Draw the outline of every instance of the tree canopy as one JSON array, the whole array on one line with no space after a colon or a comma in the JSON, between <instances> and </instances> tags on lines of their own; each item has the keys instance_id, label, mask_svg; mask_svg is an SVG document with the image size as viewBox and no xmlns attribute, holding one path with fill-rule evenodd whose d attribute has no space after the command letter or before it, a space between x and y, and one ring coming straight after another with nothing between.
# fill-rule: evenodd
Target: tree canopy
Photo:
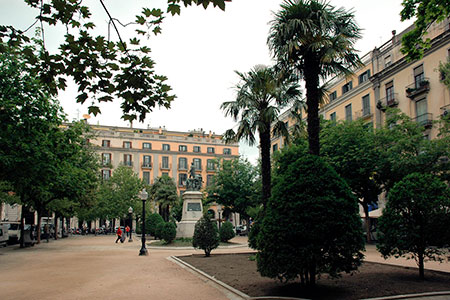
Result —
<instances>
[{"instance_id":1,"label":"tree canopy","mask_svg":"<svg viewBox=\"0 0 450 300\"><path fill-rule=\"evenodd\" d=\"M419 277L424 279L424 259L435 260L442 260L441 254L444 254L444 249L450 245L450 234L448 229L450 225L450 191L447 185L436 176L430 174L412 173L396 183L390 192L387 204L379 221L379 241L377 247L384 257L395 256L405 256L414 258L419 266Z\"/></svg>"},{"instance_id":2,"label":"tree canopy","mask_svg":"<svg viewBox=\"0 0 450 300\"><path fill-rule=\"evenodd\" d=\"M416 18L414 23L415 27L410 31L404 34L402 38L402 43L403 45L401 51L406 54L408 60L416 60L422 58L425 50L430 47L430 39L426 37L427 31L434 22L441 22L450 16L450 0L403 0L402 4L404 9L400 12L402 22L403 21Z\"/></svg>"},{"instance_id":3,"label":"tree canopy","mask_svg":"<svg viewBox=\"0 0 450 300\"><path fill-rule=\"evenodd\" d=\"M353 13L342 8L335 8L328 2L320 0L286 0L282 3L280 11L275 13L275 18L271 23L271 27L268 39L268 44L278 65L282 69L293 70L305 81L308 131L310 153L320 155L319 136L319 117L318 113L320 97L320 80L324 80L331 75L351 75L351 70L361 64L360 60L353 46L360 37L360 30L355 22Z\"/></svg>"},{"instance_id":4,"label":"tree canopy","mask_svg":"<svg viewBox=\"0 0 450 300\"><path fill-rule=\"evenodd\" d=\"M24 0L26 4L36 11L36 19L30 21L31 26L27 29L23 30L10 25L0 25L0 53L8 53L21 54L25 63L29 66L28 71L41 81L45 90L52 95L56 96L58 91L67 87L67 78L71 78L78 87L77 103L90 102L89 112L95 115L100 113L99 103L116 100L121 102L123 113L122 119L144 121L146 116L156 105L169 108L175 96L171 94L171 87L166 83L167 77L155 73L155 62L149 55L151 49L141 40L152 34L156 35L161 33L161 24L165 16L164 12L160 9L144 7L134 20L119 20L111 15L104 0L99 1L109 20L107 33L97 34L93 18L93 4L87 1L33 0ZM180 4L188 5L202 5L206 8L210 4L224 10L226 0L168 0L168 12L172 14L180 14ZM51 51L46 42L50 31L59 25L66 30L57 51ZM135 32L127 41L122 39L119 26L132 26ZM36 25L40 38L30 38L28 31ZM117 37L114 41L109 31L114 31Z\"/></svg>"},{"instance_id":5,"label":"tree canopy","mask_svg":"<svg viewBox=\"0 0 450 300\"><path fill-rule=\"evenodd\" d=\"M166 175L157 178L154 183L150 188L149 193L151 198L155 203L159 205L159 214L163 217L164 221L168 222L170 218L170 208L174 206L177 202L178 198L177 190L175 181L170 177Z\"/></svg>"}]
</instances>

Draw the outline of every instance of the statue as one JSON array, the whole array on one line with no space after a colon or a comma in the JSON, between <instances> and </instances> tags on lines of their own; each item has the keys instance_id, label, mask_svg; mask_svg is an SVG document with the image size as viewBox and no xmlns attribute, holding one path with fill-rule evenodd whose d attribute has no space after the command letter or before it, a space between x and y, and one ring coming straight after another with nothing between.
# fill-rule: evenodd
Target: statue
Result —
<instances>
[{"instance_id":1,"label":"statue","mask_svg":"<svg viewBox=\"0 0 450 300\"><path fill-rule=\"evenodd\" d=\"M203 181L202 182L202 177L200 174L196 174L195 171L194 161L193 163L192 161L191 167L189 171L189 177L187 181L187 191L198 191L201 189Z\"/></svg>"}]
</instances>

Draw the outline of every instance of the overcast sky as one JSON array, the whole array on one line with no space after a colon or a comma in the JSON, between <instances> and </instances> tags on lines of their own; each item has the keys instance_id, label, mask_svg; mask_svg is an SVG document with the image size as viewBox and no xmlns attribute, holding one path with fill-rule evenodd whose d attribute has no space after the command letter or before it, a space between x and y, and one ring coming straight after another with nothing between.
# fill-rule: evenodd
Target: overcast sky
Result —
<instances>
[{"instance_id":1,"label":"overcast sky","mask_svg":"<svg viewBox=\"0 0 450 300\"><path fill-rule=\"evenodd\" d=\"M211 7L205 10L201 7L182 8L180 16L167 16L162 25L162 34L144 41L152 50L151 56L156 62L157 73L167 76L176 98L170 110L158 109L149 114L144 124L135 122L132 126L143 128L165 126L167 130L186 131L200 128L220 134L236 125L231 119L225 118L219 106L222 102L234 99L234 87L238 81L235 71L246 72L258 64L273 64L266 44L269 28L269 23L273 18L273 12L278 11L282 0L234 0L227 4L225 12ZM354 10L357 23L363 30L363 37L356 46L361 56L390 39L394 29L399 33L412 22L400 22L401 0L330 0L331 5ZM140 12L142 7L159 7L165 11L168 0L104 0L112 16L126 23L134 21L136 14ZM0 0L0 23L13 25L23 30L31 25L36 12L27 8L22 0ZM89 120L91 124L122 126L130 126L121 117L120 103L116 101L101 106L102 114ZM81 118L87 112L88 100L84 106L75 103L76 87L72 86L59 95L59 100L70 120ZM107 16L95 0L85 1L86 5L95 4L92 8L93 18L98 30L106 35ZM48 29L46 35L47 48L58 47L58 38L63 32ZM257 156L257 150L242 146L240 151L254 161ZM121 29L125 36L126 31Z\"/></svg>"}]
</instances>

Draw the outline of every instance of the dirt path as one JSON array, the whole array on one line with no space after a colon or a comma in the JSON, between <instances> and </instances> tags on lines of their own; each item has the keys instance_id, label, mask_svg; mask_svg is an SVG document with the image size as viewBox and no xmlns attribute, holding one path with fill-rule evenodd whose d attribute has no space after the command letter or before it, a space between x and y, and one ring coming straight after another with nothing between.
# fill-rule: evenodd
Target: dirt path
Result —
<instances>
[{"instance_id":1,"label":"dirt path","mask_svg":"<svg viewBox=\"0 0 450 300\"><path fill-rule=\"evenodd\" d=\"M145 257L139 256L140 240L136 239L133 243L114 244L115 236L77 236L48 243L44 242L31 248L20 249L16 246L0 249L0 299L7 299L220 299L227 299L225 295L215 288L207 284L201 279L167 259L171 255L181 255L193 253L203 253L198 250L161 250L149 249L149 256ZM240 253L243 249L232 249Z\"/></svg>"}]
</instances>

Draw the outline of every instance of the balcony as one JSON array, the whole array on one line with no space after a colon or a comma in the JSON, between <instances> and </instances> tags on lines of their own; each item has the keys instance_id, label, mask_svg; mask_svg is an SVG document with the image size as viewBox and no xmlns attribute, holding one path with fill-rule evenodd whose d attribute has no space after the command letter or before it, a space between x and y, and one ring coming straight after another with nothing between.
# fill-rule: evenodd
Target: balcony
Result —
<instances>
[{"instance_id":1,"label":"balcony","mask_svg":"<svg viewBox=\"0 0 450 300\"><path fill-rule=\"evenodd\" d=\"M384 111L389 107L394 107L398 105L398 94L396 93L394 93L386 97L379 100L378 101L376 107L381 110Z\"/></svg>"},{"instance_id":2,"label":"balcony","mask_svg":"<svg viewBox=\"0 0 450 300\"><path fill-rule=\"evenodd\" d=\"M430 113L426 113L421 115L420 115L413 119L416 122L422 125L426 128L429 129L432 127L433 119L432 114Z\"/></svg>"},{"instance_id":3,"label":"balcony","mask_svg":"<svg viewBox=\"0 0 450 300\"><path fill-rule=\"evenodd\" d=\"M166 164L160 163L160 169L163 170L170 170L171 168L171 164Z\"/></svg>"},{"instance_id":4,"label":"balcony","mask_svg":"<svg viewBox=\"0 0 450 300\"><path fill-rule=\"evenodd\" d=\"M133 161L123 161L122 160L121 165L131 167L133 166Z\"/></svg>"},{"instance_id":5,"label":"balcony","mask_svg":"<svg viewBox=\"0 0 450 300\"><path fill-rule=\"evenodd\" d=\"M109 169L113 168L111 162L109 161L102 161L101 166L105 168L111 168Z\"/></svg>"},{"instance_id":6,"label":"balcony","mask_svg":"<svg viewBox=\"0 0 450 300\"><path fill-rule=\"evenodd\" d=\"M419 81L417 81L411 84L406 87L406 96L411 99L412 99L421 94L429 91L430 87L430 83L428 78L424 78Z\"/></svg>"},{"instance_id":7,"label":"balcony","mask_svg":"<svg viewBox=\"0 0 450 300\"><path fill-rule=\"evenodd\" d=\"M152 163L150 162L146 162L142 163L141 167L143 168L141 169L152 169Z\"/></svg>"},{"instance_id":8,"label":"balcony","mask_svg":"<svg viewBox=\"0 0 450 300\"><path fill-rule=\"evenodd\" d=\"M372 112L371 114L370 109L363 109L359 111L356 111L355 114L355 119L368 119L372 117Z\"/></svg>"}]
</instances>

